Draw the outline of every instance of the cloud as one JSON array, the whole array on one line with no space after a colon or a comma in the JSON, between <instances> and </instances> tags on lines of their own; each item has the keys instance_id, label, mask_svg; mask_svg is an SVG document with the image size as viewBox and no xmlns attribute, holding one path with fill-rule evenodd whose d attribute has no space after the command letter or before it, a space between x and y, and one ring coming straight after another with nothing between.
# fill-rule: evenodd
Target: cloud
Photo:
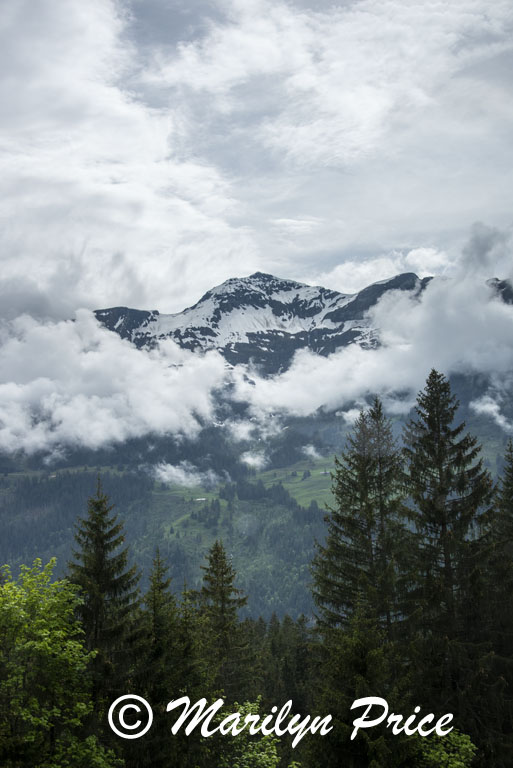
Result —
<instances>
[{"instance_id":1,"label":"cloud","mask_svg":"<svg viewBox=\"0 0 513 768\"><path fill-rule=\"evenodd\" d=\"M188 116L187 146L201 151L229 173L266 271L290 269L291 276L315 281L318 274L329 274L337 263L367 261L370 256L395 250L412 252L412 267L418 266L417 248L455 255L460 247L467 227L478 218L502 226L510 220L505 159L511 157L511 78L513 9L507 0L490 5L482 0L465 0L443 8L434 0L425 0L407 8L398 0L385 3L373 0L345 4L219 0L211 5L217 12L196 35L175 46L160 46L143 74L162 98L178 98ZM349 281L346 290L363 287L361 282ZM448 265L443 259L436 261L438 274ZM391 276L381 263L383 277ZM206 110L209 127L202 121Z\"/></svg>"},{"instance_id":2,"label":"cloud","mask_svg":"<svg viewBox=\"0 0 513 768\"><path fill-rule=\"evenodd\" d=\"M240 458L241 461L250 467L256 469L263 469L267 462L267 458L264 451L257 452L253 451L247 451L242 454Z\"/></svg>"},{"instance_id":3,"label":"cloud","mask_svg":"<svg viewBox=\"0 0 513 768\"><path fill-rule=\"evenodd\" d=\"M225 373L224 362L216 352L199 357L180 349L169 340L152 352L141 351L99 326L89 310L80 310L75 321L39 323L26 316L2 326L0 353L0 449L4 451L46 452L59 451L68 446L79 446L94 449L148 434L198 435L204 422L213 416L213 390L222 384Z\"/></svg>"},{"instance_id":4,"label":"cloud","mask_svg":"<svg viewBox=\"0 0 513 768\"><path fill-rule=\"evenodd\" d=\"M241 99L241 86L258 88L259 79L269 84L263 104L259 139L301 165L346 163L357 160L376 150L389 132L404 127L404 122L432 107L437 93L459 71L482 58L511 49L507 36L513 17L510 4L504 1L495 3L492 14L488 5L478 0L454 4L442 11L436 2L426 1L406 9L401 2L383 3L371 0L318 10L300 9L293 4L266 0L218 2L225 13L225 20L212 24L202 38L179 45L177 54L155 56L152 78L170 87L178 86L215 96L217 109L237 115L248 106L249 97Z\"/></svg>"},{"instance_id":5,"label":"cloud","mask_svg":"<svg viewBox=\"0 0 513 768\"><path fill-rule=\"evenodd\" d=\"M183 461L178 465L173 465L165 463L161 463L153 468L154 477L159 481L169 485L176 485L190 488L196 486L211 488L220 482L220 478L211 470L204 472L198 470L194 465L187 461Z\"/></svg>"},{"instance_id":6,"label":"cloud","mask_svg":"<svg viewBox=\"0 0 513 768\"><path fill-rule=\"evenodd\" d=\"M506 417L502 412L500 399L494 399L490 393L488 393L480 398L471 402L470 407L476 414L488 416L503 430L507 433L513 433L513 422Z\"/></svg>"},{"instance_id":7,"label":"cloud","mask_svg":"<svg viewBox=\"0 0 513 768\"><path fill-rule=\"evenodd\" d=\"M433 279L420 298L407 292L397 291L387 293L369 314L373 327L380 329L381 346L377 349L365 349L352 344L325 358L303 350L297 353L291 366L285 373L271 379L263 379L254 374L252 386L237 372L237 398L250 401L254 417L265 421L270 414L283 413L306 416L320 409L331 411L342 408L353 408L354 403L378 393L393 412L408 411L432 366L447 374L480 372L503 376L513 371L513 306L503 303L484 282L470 274L466 277Z\"/></svg>"},{"instance_id":8,"label":"cloud","mask_svg":"<svg viewBox=\"0 0 513 768\"><path fill-rule=\"evenodd\" d=\"M23 310L45 317L68 318L76 307L96 308L119 305L178 312L223 279L260 270L316 281L319 276L331 277L344 290L360 289L370 273L386 277L410 255L410 268L446 273L470 223L479 219L499 228L510 222L511 106L512 9L509 0L462 0L443 8L434 0L424 0L407 8L398 0L335 4L257 0L202 0L168 3L158 0L38 0L17 0L0 8L0 66L6 75L0 84L0 99L9 106L0 119L0 247L3 281L22 281L30 274L40 298L29 290Z\"/></svg>"},{"instance_id":9,"label":"cloud","mask_svg":"<svg viewBox=\"0 0 513 768\"><path fill-rule=\"evenodd\" d=\"M414 272L420 277L430 276L443 273L447 270L451 262L449 255L431 247L419 247L414 249L402 251L396 251L379 257L363 258L359 260L348 260L327 272L322 272L310 278L308 282L326 286L344 293L355 293L375 282L387 279L404 272Z\"/></svg>"},{"instance_id":10,"label":"cloud","mask_svg":"<svg viewBox=\"0 0 513 768\"><path fill-rule=\"evenodd\" d=\"M487 278L498 276L504 278L513 276L513 269L511 256L512 252L512 230L503 230L483 224L479 222L473 225L471 236L463 249L462 257L459 263L460 271Z\"/></svg>"},{"instance_id":11,"label":"cloud","mask_svg":"<svg viewBox=\"0 0 513 768\"><path fill-rule=\"evenodd\" d=\"M407 6L398 0L341 3L268 0L195 0L184 2L101 0L17 0L0 7L0 100L7 106L0 119L0 254L1 260L0 447L7 450L58 450L59 444L97 446L156 431L195 434L212 410L212 391L225 379L217 357L193 358L168 345L144 354L99 330L87 313L68 323L76 308L123 305L177 312L221 280L261 269L351 292L403 270L445 276L431 285L419 304L404 294L389 298L375 310L375 321L382 329L383 348L373 353L353 347L321 360L302 352L289 373L251 388L238 381L237 396L249 398L257 418L276 409L308 414L319 407L344 407L378 388L389 398L389 408L402 408L433 363L445 370L510 370L510 310L494 302L482 284L487 277L511 275L511 214L513 9L509 0L463 0L446 5L426 0ZM481 221L463 252L460 246L471 221ZM235 428L241 438L250 436L248 426Z\"/></svg>"},{"instance_id":12,"label":"cloud","mask_svg":"<svg viewBox=\"0 0 513 768\"><path fill-rule=\"evenodd\" d=\"M182 350L172 341L163 341L155 351L139 350L99 325L89 310L79 310L74 321L38 320L26 315L11 319L9 305L0 326L0 451L57 455L69 447L99 448L137 437L166 434L196 438L205 423L213 423L217 393L223 389L225 394L250 405L248 415L239 421L228 419L224 425L234 440L267 439L281 430L280 414L306 416L320 409L341 413L347 421L368 397L379 393L392 413L407 411L432 366L446 373L488 373L494 382L513 380L513 306L503 303L475 270L464 268L468 259L479 264L482 251L485 265L491 247L507 254L508 240L499 233L477 228L452 276L433 278L420 297L403 291L387 292L368 315L373 328L379 329L381 347L367 350L353 344L325 358L304 350L297 353L288 371L267 379L242 367L230 371L217 351L201 355ZM502 411L499 386L472 405L475 412L487 414L507 430L509 422ZM30 293L34 313L45 314L48 308L28 279L19 289L24 301ZM248 450L240 458L250 466L261 468L266 462L265 451ZM177 471L194 475L194 468L179 466ZM18 303L13 293L14 315Z\"/></svg>"},{"instance_id":13,"label":"cloud","mask_svg":"<svg viewBox=\"0 0 513 768\"><path fill-rule=\"evenodd\" d=\"M23 314L27 314L36 319L42 320L47 319L58 319L64 317L71 317L76 309L72 298L67 290L67 286L61 283L59 292L59 276L55 275L53 290L50 292L42 290L40 285L32 278L25 275L19 275L0 281L0 318L9 320L13 320Z\"/></svg>"},{"instance_id":14,"label":"cloud","mask_svg":"<svg viewBox=\"0 0 513 768\"><path fill-rule=\"evenodd\" d=\"M236 421L234 420L229 420L224 423L230 437L237 442L246 441L250 439L255 430L256 426L254 422L241 420Z\"/></svg>"},{"instance_id":15,"label":"cloud","mask_svg":"<svg viewBox=\"0 0 513 768\"><path fill-rule=\"evenodd\" d=\"M302 451L308 458L315 459L319 459L322 457L321 456L313 445L307 445L302 447Z\"/></svg>"},{"instance_id":16,"label":"cloud","mask_svg":"<svg viewBox=\"0 0 513 768\"><path fill-rule=\"evenodd\" d=\"M214 165L180 151L181 108L153 108L134 89L133 78L140 64L137 51L128 36L130 18L123 5L113 0L42 0L36 4L21 0L1 10L0 67L9 74L0 83L0 100L9 105L0 122L1 157L0 162L0 215L5 223L0 236L4 278L9 281L29 273L41 290L58 306L59 288L65 287L73 308L126 304L182 309L182 302L193 302L201 291L235 271L241 254L251 266L256 250L244 226L232 225L229 219L238 206L227 179Z\"/></svg>"}]
</instances>

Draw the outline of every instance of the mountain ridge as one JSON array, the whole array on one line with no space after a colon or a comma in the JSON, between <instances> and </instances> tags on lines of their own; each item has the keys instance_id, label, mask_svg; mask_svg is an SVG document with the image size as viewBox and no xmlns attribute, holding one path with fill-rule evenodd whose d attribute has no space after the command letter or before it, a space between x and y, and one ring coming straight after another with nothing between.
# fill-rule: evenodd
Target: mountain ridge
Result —
<instances>
[{"instance_id":1,"label":"mountain ridge","mask_svg":"<svg viewBox=\"0 0 513 768\"><path fill-rule=\"evenodd\" d=\"M378 329L372 328L366 314L386 292L397 290L421 293L432 278L420 278L414 273L403 273L386 280L373 283L355 294L346 294L320 286L312 286L261 272L256 272L247 277L229 279L206 292L194 305L174 314L162 314L157 310L148 311L119 307L95 310L95 317L107 328L141 348L151 348L168 337L184 348L193 351L218 350L231 365L252 363L268 376L286 370L297 350L306 348L325 357L337 349L355 343L363 347L376 347Z\"/></svg>"}]
</instances>

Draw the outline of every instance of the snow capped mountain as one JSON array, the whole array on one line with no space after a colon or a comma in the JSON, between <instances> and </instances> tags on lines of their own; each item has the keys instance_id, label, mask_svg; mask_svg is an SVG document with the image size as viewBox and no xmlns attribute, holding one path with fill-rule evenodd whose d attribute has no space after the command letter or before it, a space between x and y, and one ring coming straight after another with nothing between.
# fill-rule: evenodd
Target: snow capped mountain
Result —
<instances>
[{"instance_id":1,"label":"snow capped mountain","mask_svg":"<svg viewBox=\"0 0 513 768\"><path fill-rule=\"evenodd\" d=\"M298 349L307 348L321 355L327 355L339 348L355 342L363 346L374 346L377 342L376 329L371 328L366 313L386 292L393 290L422 291L430 278L420 280L414 273L406 273L372 285L355 294L344 294L321 287L315 287L259 272L245 278L232 278L207 292L194 306L176 314L161 314L157 311L143 311L120 307L96 310L95 316L106 327L140 347L150 347L169 337L183 347L194 351L219 350L230 364L253 362L269 375L285 369Z\"/></svg>"}]
</instances>

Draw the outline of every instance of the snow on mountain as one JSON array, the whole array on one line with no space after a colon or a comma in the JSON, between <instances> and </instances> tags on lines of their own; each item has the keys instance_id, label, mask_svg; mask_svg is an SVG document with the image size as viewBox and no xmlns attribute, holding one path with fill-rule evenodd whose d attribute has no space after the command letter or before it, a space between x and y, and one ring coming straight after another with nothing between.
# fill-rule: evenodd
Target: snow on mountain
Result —
<instances>
[{"instance_id":1,"label":"snow on mountain","mask_svg":"<svg viewBox=\"0 0 513 768\"><path fill-rule=\"evenodd\" d=\"M104 325L141 348L149 348L170 337L182 347L195 351L219 350L230 364L253 362L269 375L285 369L298 349L307 348L321 355L327 355L339 348L355 342L363 346L376 346L377 331L371 327L366 313L385 292L392 290L423 290L430 278L420 279L413 273L401 274L389 280L376 283L355 294L344 294L321 287L308 285L258 272L248 277L230 279L209 291L193 306L175 314L161 314L157 311L134 310L124 307L96 310L96 317Z\"/></svg>"}]
</instances>

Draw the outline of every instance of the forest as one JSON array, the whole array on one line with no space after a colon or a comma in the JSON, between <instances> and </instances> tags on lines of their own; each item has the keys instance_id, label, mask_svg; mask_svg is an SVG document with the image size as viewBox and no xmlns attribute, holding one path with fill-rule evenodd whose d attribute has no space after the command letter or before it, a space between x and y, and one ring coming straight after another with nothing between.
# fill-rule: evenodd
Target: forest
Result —
<instances>
[{"instance_id":1,"label":"forest","mask_svg":"<svg viewBox=\"0 0 513 768\"><path fill-rule=\"evenodd\" d=\"M458 417L458 404L446 376L432 370L399 441L378 397L360 413L332 470L333 503L325 510L326 537L313 543L310 573L312 611L299 617L247 614L247 597L226 542L216 537L193 583L171 584L172 551L154 550L150 575L145 581L124 540L123 499L105 491L101 478L74 530L74 550L63 574L55 572L55 559L24 564L15 573L5 565L0 578L0 765L5 768L164 768L343 768L486 768L509 768L513 763L513 443L507 445L501 477L495 483L482 460L480 445ZM172 733L167 703L184 695L192 701L224 699L227 712L264 715L292 701L294 714L324 717L331 714L333 727L329 735L309 734L294 748L291 737L243 733L237 736ZM384 698L394 713L452 713L454 729L446 736L396 735L386 724L363 730L352 740L354 700L370 696ZM151 703L153 724L141 739L120 739L108 724L109 707L118 697L135 693ZM235 493L248 503L264 501L269 493L289 511L290 531L280 531L285 538L306 523L309 515L279 490L270 491L239 478L223 490L227 503ZM212 503L199 514L215 516L220 510Z\"/></svg>"}]
</instances>

